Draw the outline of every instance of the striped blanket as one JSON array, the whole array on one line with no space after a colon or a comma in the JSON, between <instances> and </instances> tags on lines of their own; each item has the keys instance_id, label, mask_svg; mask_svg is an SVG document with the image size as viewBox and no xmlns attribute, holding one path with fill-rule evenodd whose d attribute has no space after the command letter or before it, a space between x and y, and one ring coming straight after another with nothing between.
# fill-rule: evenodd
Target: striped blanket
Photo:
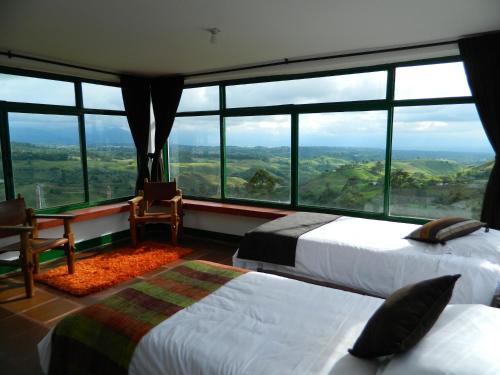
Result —
<instances>
[{"instance_id":1,"label":"striped blanket","mask_svg":"<svg viewBox=\"0 0 500 375\"><path fill-rule=\"evenodd\" d=\"M63 319L53 331L49 374L126 374L135 349L141 338L157 325L174 314L191 305L213 292L231 280L246 272L245 270L203 261L190 261L149 280L135 284L96 304L85 308Z\"/></svg>"}]
</instances>

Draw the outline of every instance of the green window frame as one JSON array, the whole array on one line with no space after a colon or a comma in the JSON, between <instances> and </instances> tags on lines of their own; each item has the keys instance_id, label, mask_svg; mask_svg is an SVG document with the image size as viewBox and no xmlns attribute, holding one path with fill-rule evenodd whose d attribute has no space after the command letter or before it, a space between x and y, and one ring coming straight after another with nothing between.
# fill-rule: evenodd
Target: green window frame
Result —
<instances>
[{"instance_id":1,"label":"green window frame","mask_svg":"<svg viewBox=\"0 0 500 375\"><path fill-rule=\"evenodd\" d=\"M306 211L312 211L347 215L351 216L414 223L422 223L429 220L424 218L390 215L391 168L394 109L400 107L440 105L445 104L475 104L474 96L462 96L395 100L395 90L396 68L443 63L462 62L461 56L449 56L451 57L436 58L388 64L359 68L345 69L315 73L265 77L222 81L184 86L188 88L219 85L219 97L220 109L213 111L185 112L178 112L177 117L190 116L218 115L220 119L220 131L221 199L198 196L186 196L186 198L248 205ZM298 203L298 160L299 114L315 113L355 112L358 111L387 111L387 140L386 138L383 212L369 212L358 210L309 206ZM226 196L226 161L225 126L226 118L240 116L258 116L261 115L291 115L291 199L290 203L277 203L248 199L230 198ZM277 81L306 78L321 77L378 71L387 71L386 99L327 103L249 107L227 108L226 103L226 87L232 85ZM168 177L168 155L165 151L164 158Z\"/></svg>"},{"instance_id":2,"label":"green window frame","mask_svg":"<svg viewBox=\"0 0 500 375\"><path fill-rule=\"evenodd\" d=\"M8 117L9 113L67 115L78 117L78 130L80 146L80 153L83 177L84 199L80 202L72 204L46 208L37 210L40 212L51 213L63 212L69 210L90 207L122 201L131 198L133 195L106 200L94 201L90 200L85 129L85 115L99 115L126 116L126 112L122 110L85 108L83 102L82 83L86 83L117 87L121 87L119 84L96 80L87 79L56 74L43 73L21 69L5 67L0 67L0 73L69 82L74 85L75 106L13 102L0 100L0 138L5 190L5 199L14 199L16 194L15 190L11 156L11 148Z\"/></svg>"}]
</instances>

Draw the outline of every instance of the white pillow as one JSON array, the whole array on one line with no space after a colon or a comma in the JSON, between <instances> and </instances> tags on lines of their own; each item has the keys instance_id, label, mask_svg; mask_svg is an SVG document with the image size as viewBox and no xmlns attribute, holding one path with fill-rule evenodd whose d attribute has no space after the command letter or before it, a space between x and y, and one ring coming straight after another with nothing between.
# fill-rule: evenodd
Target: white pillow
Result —
<instances>
[{"instance_id":1,"label":"white pillow","mask_svg":"<svg viewBox=\"0 0 500 375\"><path fill-rule=\"evenodd\" d=\"M378 370L377 375L452 375L463 375L500 374L500 310L482 305L448 305L432 328L420 342L406 353L396 356Z\"/></svg>"}]
</instances>

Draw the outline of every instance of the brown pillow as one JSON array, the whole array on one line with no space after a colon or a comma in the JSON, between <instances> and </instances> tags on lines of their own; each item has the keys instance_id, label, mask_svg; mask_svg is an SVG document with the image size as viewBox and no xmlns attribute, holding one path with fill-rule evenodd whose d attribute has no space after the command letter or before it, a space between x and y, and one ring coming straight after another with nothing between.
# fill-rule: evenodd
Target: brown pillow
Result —
<instances>
[{"instance_id":1,"label":"brown pillow","mask_svg":"<svg viewBox=\"0 0 500 375\"><path fill-rule=\"evenodd\" d=\"M448 240L467 235L485 226L485 224L479 221L457 217L447 217L428 222L415 230L405 238L430 243L443 243Z\"/></svg>"},{"instance_id":2,"label":"brown pillow","mask_svg":"<svg viewBox=\"0 0 500 375\"><path fill-rule=\"evenodd\" d=\"M352 349L348 349L351 355L362 358L374 358L404 352L416 344L431 328L437 320L439 316L450 300L456 280L461 276L459 275L450 275L427 280L403 287L391 294L373 315L367 323Z\"/></svg>"}]
</instances>

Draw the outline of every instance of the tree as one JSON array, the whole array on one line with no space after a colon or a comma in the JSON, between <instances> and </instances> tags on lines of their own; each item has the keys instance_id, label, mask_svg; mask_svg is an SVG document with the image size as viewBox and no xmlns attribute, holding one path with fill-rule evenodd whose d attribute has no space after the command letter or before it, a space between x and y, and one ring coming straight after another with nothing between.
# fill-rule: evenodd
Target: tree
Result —
<instances>
[{"instance_id":1,"label":"tree","mask_svg":"<svg viewBox=\"0 0 500 375\"><path fill-rule=\"evenodd\" d=\"M252 193L271 193L276 187L279 184L280 180L267 171L263 169L257 169L254 175L249 180L247 185L247 189Z\"/></svg>"}]
</instances>

